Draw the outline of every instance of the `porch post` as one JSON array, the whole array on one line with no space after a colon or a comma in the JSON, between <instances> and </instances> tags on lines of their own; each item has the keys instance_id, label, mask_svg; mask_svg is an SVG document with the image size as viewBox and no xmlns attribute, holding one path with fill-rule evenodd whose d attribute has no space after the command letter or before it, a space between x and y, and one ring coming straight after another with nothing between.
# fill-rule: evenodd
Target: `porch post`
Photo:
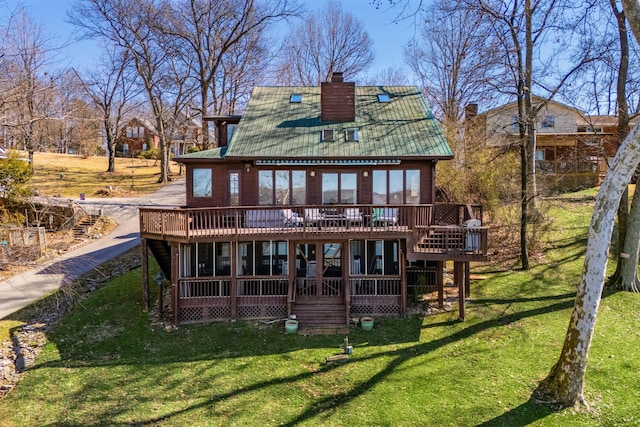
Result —
<instances>
[{"instance_id":1,"label":"porch post","mask_svg":"<svg viewBox=\"0 0 640 427\"><path fill-rule=\"evenodd\" d=\"M340 243L342 247L341 254L342 275L345 307L345 320L346 324L349 324L350 312L350 262L349 264L350 257L348 241L343 241Z\"/></svg>"},{"instance_id":2,"label":"porch post","mask_svg":"<svg viewBox=\"0 0 640 427\"><path fill-rule=\"evenodd\" d=\"M460 320L465 320L465 291L464 287L465 282L464 275L464 262L454 261L454 283L458 286L459 302L459 316Z\"/></svg>"},{"instance_id":3,"label":"porch post","mask_svg":"<svg viewBox=\"0 0 640 427\"><path fill-rule=\"evenodd\" d=\"M438 298L438 308L443 310L444 306L444 281L443 277L444 273L444 261L437 261L436 268L436 282Z\"/></svg>"},{"instance_id":4,"label":"porch post","mask_svg":"<svg viewBox=\"0 0 640 427\"><path fill-rule=\"evenodd\" d=\"M237 241L232 241L231 244L231 276L230 299L230 316L232 320L237 320L237 265L238 243Z\"/></svg>"},{"instance_id":5,"label":"porch post","mask_svg":"<svg viewBox=\"0 0 640 427\"><path fill-rule=\"evenodd\" d=\"M407 307L407 289L406 266L406 256L404 250L400 249L400 253L399 260L400 266L401 288L401 302L400 313L402 317L406 317Z\"/></svg>"},{"instance_id":6,"label":"porch post","mask_svg":"<svg viewBox=\"0 0 640 427\"><path fill-rule=\"evenodd\" d=\"M465 298L469 298L470 296L470 262L465 262L464 265L464 278L465 294Z\"/></svg>"},{"instance_id":7,"label":"porch post","mask_svg":"<svg viewBox=\"0 0 640 427\"><path fill-rule=\"evenodd\" d=\"M296 251L296 245L293 241L289 241L288 250L288 283L287 312L287 316L289 319L292 313L293 303L295 300L296 284L295 286L297 264L296 261L297 254Z\"/></svg>"},{"instance_id":8,"label":"porch post","mask_svg":"<svg viewBox=\"0 0 640 427\"><path fill-rule=\"evenodd\" d=\"M150 305L149 288L149 281L148 258L148 252L147 239L142 237L141 242L142 271L142 300L143 310L148 313Z\"/></svg>"},{"instance_id":9,"label":"porch post","mask_svg":"<svg viewBox=\"0 0 640 427\"><path fill-rule=\"evenodd\" d=\"M178 313L179 307L179 288L178 284L179 278L179 261L180 257L179 248L179 244L170 244L171 250L171 294L172 320L173 325L177 325L179 317Z\"/></svg>"}]
</instances>

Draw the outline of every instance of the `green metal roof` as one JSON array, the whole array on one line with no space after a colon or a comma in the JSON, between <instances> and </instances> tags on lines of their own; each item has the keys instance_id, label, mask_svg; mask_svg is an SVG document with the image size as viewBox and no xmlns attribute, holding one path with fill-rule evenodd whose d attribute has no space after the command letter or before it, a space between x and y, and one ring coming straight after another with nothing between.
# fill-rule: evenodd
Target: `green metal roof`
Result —
<instances>
[{"instance_id":1,"label":"green metal roof","mask_svg":"<svg viewBox=\"0 0 640 427\"><path fill-rule=\"evenodd\" d=\"M196 152L185 154L180 156L180 159L223 159L229 147L221 147L213 149Z\"/></svg>"},{"instance_id":2,"label":"green metal roof","mask_svg":"<svg viewBox=\"0 0 640 427\"><path fill-rule=\"evenodd\" d=\"M256 87L224 156L229 158L286 159L331 158L362 159L389 158L450 158L454 155L446 142L437 123L418 88L411 86L367 86L355 88L356 116L353 122L321 122L320 87ZM321 142L322 129L333 129L335 137L332 142ZM358 129L358 141L345 141L344 130ZM293 93L302 95L302 101L298 103L289 102ZM390 102L378 102L378 94L389 94ZM201 152L199 158L207 156L206 152Z\"/></svg>"}]
</instances>

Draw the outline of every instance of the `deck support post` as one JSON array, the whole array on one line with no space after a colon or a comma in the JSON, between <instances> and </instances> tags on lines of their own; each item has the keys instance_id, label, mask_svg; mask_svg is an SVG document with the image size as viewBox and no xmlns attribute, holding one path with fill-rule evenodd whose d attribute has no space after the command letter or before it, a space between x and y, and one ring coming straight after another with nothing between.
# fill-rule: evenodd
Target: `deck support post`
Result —
<instances>
[{"instance_id":1,"label":"deck support post","mask_svg":"<svg viewBox=\"0 0 640 427\"><path fill-rule=\"evenodd\" d=\"M179 315L178 317L179 305L179 288L178 284L179 278L179 259L180 255L179 250L179 244L171 244L171 265L172 265L170 282L171 290L172 323L175 327L178 323ZM160 286L158 291L162 291Z\"/></svg>"},{"instance_id":2,"label":"deck support post","mask_svg":"<svg viewBox=\"0 0 640 427\"><path fill-rule=\"evenodd\" d=\"M459 304L459 316L460 320L465 320L465 291L464 262L454 261L454 284L458 286Z\"/></svg>"},{"instance_id":3,"label":"deck support post","mask_svg":"<svg viewBox=\"0 0 640 427\"><path fill-rule=\"evenodd\" d=\"M438 308L443 310L444 306L444 261L437 261L436 266L436 281L438 300Z\"/></svg>"},{"instance_id":4,"label":"deck support post","mask_svg":"<svg viewBox=\"0 0 640 427\"><path fill-rule=\"evenodd\" d=\"M464 274L465 298L469 298L470 296L470 262L465 262L464 265Z\"/></svg>"},{"instance_id":5,"label":"deck support post","mask_svg":"<svg viewBox=\"0 0 640 427\"><path fill-rule=\"evenodd\" d=\"M296 250L296 244L290 239L288 247L288 280L289 284L288 286L287 309L287 317L290 318L292 314L294 299L295 298L296 286L295 279L296 281L296 266L297 268L296 259L297 255Z\"/></svg>"},{"instance_id":6,"label":"deck support post","mask_svg":"<svg viewBox=\"0 0 640 427\"><path fill-rule=\"evenodd\" d=\"M233 242L232 240L231 245L231 275L230 298L230 316L232 320L237 320L237 261L236 259L238 251L238 241Z\"/></svg>"},{"instance_id":7,"label":"deck support post","mask_svg":"<svg viewBox=\"0 0 640 427\"><path fill-rule=\"evenodd\" d=\"M143 238L141 240L142 280L142 301L143 311L148 312L150 307L149 277L148 252L147 239Z\"/></svg>"},{"instance_id":8,"label":"deck support post","mask_svg":"<svg viewBox=\"0 0 640 427\"><path fill-rule=\"evenodd\" d=\"M405 251L401 249L400 252L400 259L399 259L401 283L401 299L400 314L402 317L406 317L407 309L407 288L406 265L406 258Z\"/></svg>"}]
</instances>

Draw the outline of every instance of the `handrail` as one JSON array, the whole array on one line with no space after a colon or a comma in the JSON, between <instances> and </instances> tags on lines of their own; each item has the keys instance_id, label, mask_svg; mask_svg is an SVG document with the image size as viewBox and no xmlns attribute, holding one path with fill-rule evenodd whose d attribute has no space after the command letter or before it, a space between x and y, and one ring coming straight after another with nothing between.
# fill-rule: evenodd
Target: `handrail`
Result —
<instances>
[{"instance_id":1,"label":"handrail","mask_svg":"<svg viewBox=\"0 0 640 427\"><path fill-rule=\"evenodd\" d=\"M385 226L385 231L394 230L409 230L444 225L461 225L473 215L474 219L482 220L482 205L451 204L403 205L383 205L361 204L359 205L341 205L269 206L216 207L206 208L176 208L172 209L144 207L140 209L140 220L141 234L180 238L205 237L220 234L237 234L241 231L248 233L254 232L260 234L289 230L315 233L340 227L345 228L355 227L372 232L383 231L378 227Z\"/></svg>"}]
</instances>

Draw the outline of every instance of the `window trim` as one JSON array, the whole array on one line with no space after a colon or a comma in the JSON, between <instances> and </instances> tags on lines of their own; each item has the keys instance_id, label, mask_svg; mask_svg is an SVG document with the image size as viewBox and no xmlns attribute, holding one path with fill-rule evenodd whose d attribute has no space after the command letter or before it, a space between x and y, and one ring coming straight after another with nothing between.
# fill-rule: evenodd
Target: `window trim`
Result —
<instances>
[{"instance_id":1,"label":"window trim","mask_svg":"<svg viewBox=\"0 0 640 427\"><path fill-rule=\"evenodd\" d=\"M346 142L359 142L359 133L357 128L349 128L344 130L344 137Z\"/></svg>"},{"instance_id":2,"label":"window trim","mask_svg":"<svg viewBox=\"0 0 640 427\"><path fill-rule=\"evenodd\" d=\"M327 129L322 129L321 137L321 141L324 142L333 142L335 137L335 133L334 129L330 128L325 128Z\"/></svg>"},{"instance_id":3,"label":"window trim","mask_svg":"<svg viewBox=\"0 0 640 427\"><path fill-rule=\"evenodd\" d=\"M555 128L555 115L549 114L545 115L543 115L541 121L541 127L547 129Z\"/></svg>"}]
</instances>

